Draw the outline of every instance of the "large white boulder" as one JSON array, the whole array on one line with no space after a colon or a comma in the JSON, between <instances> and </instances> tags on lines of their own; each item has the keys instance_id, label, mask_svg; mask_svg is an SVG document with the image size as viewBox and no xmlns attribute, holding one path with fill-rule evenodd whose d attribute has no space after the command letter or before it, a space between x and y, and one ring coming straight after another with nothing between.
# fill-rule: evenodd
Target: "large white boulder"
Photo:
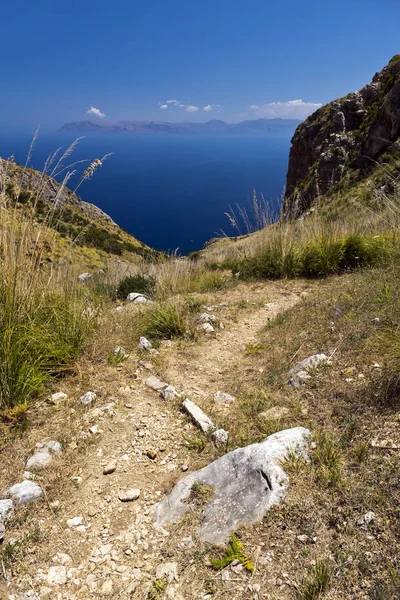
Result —
<instances>
[{"instance_id":1,"label":"large white boulder","mask_svg":"<svg viewBox=\"0 0 400 600\"><path fill-rule=\"evenodd\" d=\"M140 293L135 293L131 292L133 293L129 293L127 297L127 301L132 302L135 304L146 304L150 302L151 302L147 297Z\"/></svg>"},{"instance_id":2,"label":"large white boulder","mask_svg":"<svg viewBox=\"0 0 400 600\"><path fill-rule=\"evenodd\" d=\"M36 483L29 480L25 480L9 488L6 492L6 496L11 497L15 503L20 504L26 504L33 500L40 498L43 494L41 487Z\"/></svg>"},{"instance_id":3,"label":"large white boulder","mask_svg":"<svg viewBox=\"0 0 400 600\"><path fill-rule=\"evenodd\" d=\"M310 432L301 426L273 434L261 443L234 450L201 469L188 475L178 482L170 494L154 507L156 527L163 527L176 522L190 509L190 497L193 484L197 482L213 488L213 494L204 507L204 515L198 532L202 541L225 546L232 532L244 525L250 525L260 521L270 508L283 500L290 480L282 467L282 461L290 451L306 457Z\"/></svg>"}]
</instances>

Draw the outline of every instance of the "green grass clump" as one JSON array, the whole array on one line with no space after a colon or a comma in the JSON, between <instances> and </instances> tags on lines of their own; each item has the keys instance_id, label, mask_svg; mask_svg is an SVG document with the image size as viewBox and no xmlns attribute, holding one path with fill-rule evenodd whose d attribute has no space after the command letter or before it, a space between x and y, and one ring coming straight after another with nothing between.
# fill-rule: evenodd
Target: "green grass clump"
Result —
<instances>
[{"instance_id":1,"label":"green grass clump","mask_svg":"<svg viewBox=\"0 0 400 600\"><path fill-rule=\"evenodd\" d=\"M314 436L316 445L313 457L314 462L322 479L336 487L340 486L342 479L342 450L339 441L337 440L330 434L325 431L321 431Z\"/></svg>"},{"instance_id":2,"label":"green grass clump","mask_svg":"<svg viewBox=\"0 0 400 600\"><path fill-rule=\"evenodd\" d=\"M297 600L315 600L328 589L333 576L333 565L327 560L321 560L316 562L316 563L307 579L297 592Z\"/></svg>"},{"instance_id":3,"label":"green grass clump","mask_svg":"<svg viewBox=\"0 0 400 600\"><path fill-rule=\"evenodd\" d=\"M119 283L117 290L117 297L120 299L126 299L129 293L139 293L151 298L155 295L157 283L155 277L138 274L137 275L129 276L124 277Z\"/></svg>"},{"instance_id":4,"label":"green grass clump","mask_svg":"<svg viewBox=\"0 0 400 600\"><path fill-rule=\"evenodd\" d=\"M244 546L242 542L232 532L231 540L222 557L218 559L210 559L210 562L214 569L219 570L223 569L230 564L235 560L239 560L243 565L246 570L250 571L254 571L254 566L252 562L249 557L245 554L244 550Z\"/></svg>"},{"instance_id":5,"label":"green grass clump","mask_svg":"<svg viewBox=\"0 0 400 600\"><path fill-rule=\"evenodd\" d=\"M94 324L94 319L83 310L82 304L62 295L49 293L37 299L37 306L33 301L24 306L11 302L4 283L0 287L1 292L0 309L0 410L10 409L19 404L25 404L41 393L45 384L53 377L58 377L69 368L72 362L84 348L88 335Z\"/></svg>"},{"instance_id":6,"label":"green grass clump","mask_svg":"<svg viewBox=\"0 0 400 600\"><path fill-rule=\"evenodd\" d=\"M144 315L143 334L151 339L170 339L184 336L191 331L187 316L187 310L185 306L169 301L155 303L148 307Z\"/></svg>"}]
</instances>

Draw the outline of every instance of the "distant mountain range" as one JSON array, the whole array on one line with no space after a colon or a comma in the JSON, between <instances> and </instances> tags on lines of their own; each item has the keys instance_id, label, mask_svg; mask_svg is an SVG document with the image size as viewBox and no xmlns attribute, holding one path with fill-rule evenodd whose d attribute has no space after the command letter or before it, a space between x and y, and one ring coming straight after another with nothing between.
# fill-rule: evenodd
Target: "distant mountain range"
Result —
<instances>
[{"instance_id":1,"label":"distant mountain range","mask_svg":"<svg viewBox=\"0 0 400 600\"><path fill-rule=\"evenodd\" d=\"M103 122L97 123L90 121L85 121L69 123L65 123L59 131L63 132L86 133L112 133L135 134L172 134L231 133L238 134L257 133L267 135L292 134L301 121L296 119L266 119L248 120L233 124L228 124L221 120L213 120L203 123L184 122L176 123L171 123L163 121L120 121L112 123Z\"/></svg>"}]
</instances>

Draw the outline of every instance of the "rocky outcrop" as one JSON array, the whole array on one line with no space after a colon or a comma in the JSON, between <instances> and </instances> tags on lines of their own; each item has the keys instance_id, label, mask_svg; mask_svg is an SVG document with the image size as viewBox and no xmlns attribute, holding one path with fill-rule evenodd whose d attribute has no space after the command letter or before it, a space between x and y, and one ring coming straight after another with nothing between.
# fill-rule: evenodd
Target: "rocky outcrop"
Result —
<instances>
[{"instance_id":1,"label":"rocky outcrop","mask_svg":"<svg viewBox=\"0 0 400 600\"><path fill-rule=\"evenodd\" d=\"M400 55L396 55L383 70L375 74L372 81L359 91L353 93L322 107L305 120L297 129L292 139L285 196L282 211L283 218L297 218L309 209L317 199L332 192L345 176L355 180L366 177L386 154L398 155L400 151Z\"/></svg>"}]
</instances>

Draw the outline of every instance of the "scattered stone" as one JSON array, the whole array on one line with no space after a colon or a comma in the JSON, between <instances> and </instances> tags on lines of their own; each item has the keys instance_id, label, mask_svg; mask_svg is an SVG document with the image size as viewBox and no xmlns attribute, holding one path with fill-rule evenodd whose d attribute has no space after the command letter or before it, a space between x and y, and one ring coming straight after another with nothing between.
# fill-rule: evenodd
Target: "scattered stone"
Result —
<instances>
[{"instance_id":1,"label":"scattered stone","mask_svg":"<svg viewBox=\"0 0 400 600\"><path fill-rule=\"evenodd\" d=\"M127 301L132 302L135 304L145 304L151 302L151 301L146 298L143 294L137 293L131 293L126 297Z\"/></svg>"},{"instance_id":2,"label":"scattered stone","mask_svg":"<svg viewBox=\"0 0 400 600\"><path fill-rule=\"evenodd\" d=\"M81 282L85 282L88 279L92 277L93 276L89 273L83 273L78 276L78 280Z\"/></svg>"},{"instance_id":3,"label":"scattered stone","mask_svg":"<svg viewBox=\"0 0 400 600\"><path fill-rule=\"evenodd\" d=\"M148 339L147 341L147 338L142 336L140 339L138 346L138 349L141 350L150 350L152 347L152 345Z\"/></svg>"},{"instance_id":4,"label":"scattered stone","mask_svg":"<svg viewBox=\"0 0 400 600\"><path fill-rule=\"evenodd\" d=\"M211 333L214 332L214 327L209 323L205 323L200 325L197 327L197 330L201 331L201 330L207 333Z\"/></svg>"},{"instance_id":5,"label":"scattered stone","mask_svg":"<svg viewBox=\"0 0 400 600\"><path fill-rule=\"evenodd\" d=\"M119 500L122 502L130 502L138 499L140 496L141 491L137 488L133 488L126 491L120 491L118 495Z\"/></svg>"},{"instance_id":6,"label":"scattered stone","mask_svg":"<svg viewBox=\"0 0 400 600\"><path fill-rule=\"evenodd\" d=\"M298 388L308 380L312 378L311 377L306 371L299 371L292 377L287 381L287 385L290 385L291 387Z\"/></svg>"},{"instance_id":7,"label":"scattered stone","mask_svg":"<svg viewBox=\"0 0 400 600\"><path fill-rule=\"evenodd\" d=\"M214 401L217 403L226 404L230 404L234 402L235 401L235 397L227 393L221 391L217 391L214 395Z\"/></svg>"},{"instance_id":8,"label":"scattered stone","mask_svg":"<svg viewBox=\"0 0 400 600\"><path fill-rule=\"evenodd\" d=\"M380 364L376 363L373 364L373 369L379 369L381 368Z\"/></svg>"},{"instance_id":9,"label":"scattered stone","mask_svg":"<svg viewBox=\"0 0 400 600\"><path fill-rule=\"evenodd\" d=\"M0 520L0 543L2 543L5 537L6 530L5 527L4 523Z\"/></svg>"},{"instance_id":10,"label":"scattered stone","mask_svg":"<svg viewBox=\"0 0 400 600\"><path fill-rule=\"evenodd\" d=\"M113 351L114 356L119 358L120 359L125 359L129 357L129 355L121 345L116 345Z\"/></svg>"},{"instance_id":11,"label":"scattered stone","mask_svg":"<svg viewBox=\"0 0 400 600\"><path fill-rule=\"evenodd\" d=\"M227 444L229 435L227 431L223 429L218 429L212 433L211 437L213 441L217 446Z\"/></svg>"},{"instance_id":12,"label":"scattered stone","mask_svg":"<svg viewBox=\"0 0 400 600\"><path fill-rule=\"evenodd\" d=\"M119 306L115 308L115 311L119 312L124 310L124 307L123 306Z\"/></svg>"},{"instance_id":13,"label":"scattered stone","mask_svg":"<svg viewBox=\"0 0 400 600\"><path fill-rule=\"evenodd\" d=\"M5 522L12 517L13 511L13 501L10 499L4 499L0 500L0 522Z\"/></svg>"},{"instance_id":14,"label":"scattered stone","mask_svg":"<svg viewBox=\"0 0 400 600\"><path fill-rule=\"evenodd\" d=\"M161 564L157 566L156 571L156 579L160 579L167 578L168 582L171 583L174 581L178 581L177 568L177 563L173 562L167 562Z\"/></svg>"},{"instance_id":15,"label":"scattered stone","mask_svg":"<svg viewBox=\"0 0 400 600\"><path fill-rule=\"evenodd\" d=\"M182 465L181 468L182 472L184 472L188 471L189 467L190 466L186 463Z\"/></svg>"},{"instance_id":16,"label":"scattered stone","mask_svg":"<svg viewBox=\"0 0 400 600\"><path fill-rule=\"evenodd\" d=\"M72 558L67 554L65 553L59 552L52 558L52 562L61 564L62 565L68 564L68 563L72 562Z\"/></svg>"},{"instance_id":17,"label":"scattered stone","mask_svg":"<svg viewBox=\"0 0 400 600\"><path fill-rule=\"evenodd\" d=\"M31 456L28 460L25 467L28 470L36 471L44 468L52 462L52 458L51 454L47 451L43 452L38 452Z\"/></svg>"},{"instance_id":18,"label":"scattered stone","mask_svg":"<svg viewBox=\"0 0 400 600\"><path fill-rule=\"evenodd\" d=\"M67 570L65 566L53 566L49 569L46 580L48 585L62 585L67 583Z\"/></svg>"},{"instance_id":19,"label":"scattered stone","mask_svg":"<svg viewBox=\"0 0 400 600\"><path fill-rule=\"evenodd\" d=\"M83 520L83 518L82 516L78 516L67 520L66 522L68 527L71 528L80 526Z\"/></svg>"},{"instance_id":20,"label":"scattered stone","mask_svg":"<svg viewBox=\"0 0 400 600\"><path fill-rule=\"evenodd\" d=\"M71 479L72 482L78 487L82 484L83 480L84 479L80 476L73 476Z\"/></svg>"},{"instance_id":21,"label":"scattered stone","mask_svg":"<svg viewBox=\"0 0 400 600\"><path fill-rule=\"evenodd\" d=\"M32 501L40 498L43 494L41 487L36 483L29 480L25 480L21 482L16 484L8 489L5 496L11 496L14 501L18 504L26 504Z\"/></svg>"},{"instance_id":22,"label":"scattered stone","mask_svg":"<svg viewBox=\"0 0 400 600\"><path fill-rule=\"evenodd\" d=\"M214 315L209 315L211 314L204 312L206 313L201 314L197 319L197 323L202 324L215 322L216 320L216 316Z\"/></svg>"},{"instance_id":23,"label":"scattered stone","mask_svg":"<svg viewBox=\"0 0 400 600\"><path fill-rule=\"evenodd\" d=\"M375 519L376 514L372 511L368 511L361 517L357 520L357 526L361 529L367 531L369 526Z\"/></svg>"},{"instance_id":24,"label":"scattered stone","mask_svg":"<svg viewBox=\"0 0 400 600\"><path fill-rule=\"evenodd\" d=\"M161 381L161 380L154 376L150 376L145 380L145 384L152 389L159 392L168 386L168 384L164 382Z\"/></svg>"},{"instance_id":25,"label":"scattered stone","mask_svg":"<svg viewBox=\"0 0 400 600\"><path fill-rule=\"evenodd\" d=\"M373 320L373 322L378 324L380 323L380 319L379 317L375 317Z\"/></svg>"},{"instance_id":26,"label":"scattered stone","mask_svg":"<svg viewBox=\"0 0 400 600\"><path fill-rule=\"evenodd\" d=\"M157 451L152 449L148 449L150 450L147 450L146 454L151 460L155 460L157 456Z\"/></svg>"},{"instance_id":27,"label":"scattered stone","mask_svg":"<svg viewBox=\"0 0 400 600\"><path fill-rule=\"evenodd\" d=\"M103 470L103 474L106 475L111 474L115 471L117 467L117 463L116 459L112 459L105 467Z\"/></svg>"},{"instance_id":28,"label":"scattered stone","mask_svg":"<svg viewBox=\"0 0 400 600\"><path fill-rule=\"evenodd\" d=\"M53 394L50 396L50 402L54 404L56 404L59 402L68 398L68 395L62 392L58 392Z\"/></svg>"},{"instance_id":29,"label":"scattered stone","mask_svg":"<svg viewBox=\"0 0 400 600\"><path fill-rule=\"evenodd\" d=\"M90 404L94 402L97 398L97 396L95 392L89 391L90 392L86 392L83 396L81 396L79 400L80 400L81 404L85 405L85 406Z\"/></svg>"},{"instance_id":30,"label":"scattered stone","mask_svg":"<svg viewBox=\"0 0 400 600\"><path fill-rule=\"evenodd\" d=\"M279 406L275 406L263 412L258 415L262 418L269 420L273 420L274 419L279 420L286 416L289 412L289 408Z\"/></svg>"},{"instance_id":31,"label":"scattered stone","mask_svg":"<svg viewBox=\"0 0 400 600\"><path fill-rule=\"evenodd\" d=\"M295 375L295 374L303 371L307 372L311 369L315 368L318 366L327 362L328 358L325 354L316 354L311 356L298 363L292 368L288 372L289 375Z\"/></svg>"},{"instance_id":32,"label":"scattered stone","mask_svg":"<svg viewBox=\"0 0 400 600\"><path fill-rule=\"evenodd\" d=\"M309 540L309 536L305 534L301 535L297 535L296 538L299 541L303 543L307 543Z\"/></svg>"},{"instance_id":33,"label":"scattered stone","mask_svg":"<svg viewBox=\"0 0 400 600\"><path fill-rule=\"evenodd\" d=\"M101 588L100 593L103 596L112 596L113 592L113 583L111 579L106 579L108 580L105 580Z\"/></svg>"},{"instance_id":34,"label":"scattered stone","mask_svg":"<svg viewBox=\"0 0 400 600\"><path fill-rule=\"evenodd\" d=\"M180 395L178 393L175 387L171 385L167 385L164 389L161 390L160 394L163 399L169 401L176 399L174 398L179 398Z\"/></svg>"},{"instance_id":35,"label":"scattered stone","mask_svg":"<svg viewBox=\"0 0 400 600\"><path fill-rule=\"evenodd\" d=\"M89 432L94 435L98 434L102 433L101 432L97 424L89 428Z\"/></svg>"},{"instance_id":36,"label":"scattered stone","mask_svg":"<svg viewBox=\"0 0 400 600\"><path fill-rule=\"evenodd\" d=\"M53 453L57 455L61 455L62 453L62 446L60 442L53 440L46 442L41 442L36 444L36 448L41 449L47 449L48 451Z\"/></svg>"},{"instance_id":37,"label":"scattered stone","mask_svg":"<svg viewBox=\"0 0 400 600\"><path fill-rule=\"evenodd\" d=\"M182 408L192 419L197 426L204 432L208 432L216 429L215 425L207 415L203 412L199 406L189 399L187 399L181 404Z\"/></svg>"},{"instance_id":38,"label":"scattered stone","mask_svg":"<svg viewBox=\"0 0 400 600\"><path fill-rule=\"evenodd\" d=\"M202 541L225 546L231 533L243 525L249 525L260 521L270 507L282 501L284 497L290 480L282 467L281 462L289 450L306 457L310 432L301 426L273 434L261 443L252 445L232 451L203 468L186 476L178 482L170 494L154 507L156 522L161 527L178 521L189 510L192 486L196 482L212 487L214 492L204 507L204 518L199 529L199 535Z\"/></svg>"}]
</instances>

